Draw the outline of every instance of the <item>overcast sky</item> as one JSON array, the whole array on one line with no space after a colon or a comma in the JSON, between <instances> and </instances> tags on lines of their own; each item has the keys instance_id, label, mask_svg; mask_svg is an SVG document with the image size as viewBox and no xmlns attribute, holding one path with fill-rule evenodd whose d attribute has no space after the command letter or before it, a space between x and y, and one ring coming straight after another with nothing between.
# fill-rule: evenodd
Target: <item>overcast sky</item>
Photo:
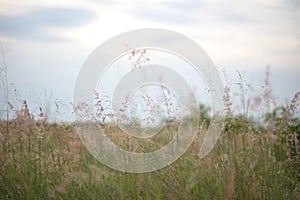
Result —
<instances>
[{"instance_id":1,"label":"overcast sky","mask_svg":"<svg viewBox=\"0 0 300 200\"><path fill-rule=\"evenodd\" d=\"M222 75L224 70L233 84L237 75L237 70L243 74L248 81L254 85L263 84L265 67L269 64L271 71L271 78L274 95L281 101L292 98L295 93L300 90L300 0L219 0L205 1L189 0L185 1L167 0L136 1L132 0L121 1L107 0L63 0L49 0L45 1L27 0L0 0L0 40L5 52L9 51L6 55L9 82L14 83L21 98L39 98L41 89L65 102L71 102L76 78L81 66L90 53L100 44L111 37L126 31L141 28L162 28L172 30L185 35L197 42L208 54ZM1 103L3 107L3 94ZM4 56L0 56L1 62Z\"/></svg>"}]
</instances>

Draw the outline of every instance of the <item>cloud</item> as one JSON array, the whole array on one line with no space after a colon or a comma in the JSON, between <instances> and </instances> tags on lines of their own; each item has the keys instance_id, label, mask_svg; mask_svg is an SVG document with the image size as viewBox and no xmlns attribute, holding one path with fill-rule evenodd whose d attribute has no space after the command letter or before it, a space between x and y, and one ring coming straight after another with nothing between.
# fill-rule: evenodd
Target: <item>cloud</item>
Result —
<instances>
[{"instance_id":1,"label":"cloud","mask_svg":"<svg viewBox=\"0 0 300 200\"><path fill-rule=\"evenodd\" d=\"M55 40L60 41L65 39L58 36L50 33L48 29L60 29L73 28L81 25L90 20L94 18L95 14L85 9L77 8L73 8L51 7L46 8L37 8L29 12L17 15L0 15L0 35L19 39L32 40L36 40L51 41Z\"/></svg>"},{"instance_id":2,"label":"cloud","mask_svg":"<svg viewBox=\"0 0 300 200\"><path fill-rule=\"evenodd\" d=\"M184 25L185 24L192 24L195 20L195 18L191 15L186 15L188 14L182 15L179 13L172 12L168 12L162 11L153 10L151 11L146 11L134 13L138 16L139 19L149 20L152 21L161 22Z\"/></svg>"},{"instance_id":3,"label":"cloud","mask_svg":"<svg viewBox=\"0 0 300 200\"><path fill-rule=\"evenodd\" d=\"M231 23L242 24L255 23L257 20L253 14L254 13L247 10L247 6L239 6L242 5L232 2L225 2L221 1L217 4L209 1L204 1L189 0L185 1L164 1L157 3L135 3L131 8L130 13L133 17L138 19L151 21L161 23L161 22L170 25L185 25L190 26L205 24L211 24L215 25L218 24Z\"/></svg>"},{"instance_id":4,"label":"cloud","mask_svg":"<svg viewBox=\"0 0 300 200\"><path fill-rule=\"evenodd\" d=\"M289 0L285 2L287 3L287 4L293 7L298 7L299 9L300 5L300 1L298 0Z\"/></svg>"},{"instance_id":5,"label":"cloud","mask_svg":"<svg viewBox=\"0 0 300 200\"><path fill-rule=\"evenodd\" d=\"M176 11L181 11L191 12L196 11L200 8L205 9L203 8L207 8L208 3L203 1L194 0L178 1L173 1L175 0L171 1L162 2L161 5L167 7L172 8Z\"/></svg>"},{"instance_id":6,"label":"cloud","mask_svg":"<svg viewBox=\"0 0 300 200\"><path fill-rule=\"evenodd\" d=\"M135 2L132 6L129 12L135 19L137 19L162 23L182 25L189 25L193 24L198 21L199 15L204 9L207 3L204 3L192 0L181 2L183 1L165 1L153 3L147 3Z\"/></svg>"}]
</instances>

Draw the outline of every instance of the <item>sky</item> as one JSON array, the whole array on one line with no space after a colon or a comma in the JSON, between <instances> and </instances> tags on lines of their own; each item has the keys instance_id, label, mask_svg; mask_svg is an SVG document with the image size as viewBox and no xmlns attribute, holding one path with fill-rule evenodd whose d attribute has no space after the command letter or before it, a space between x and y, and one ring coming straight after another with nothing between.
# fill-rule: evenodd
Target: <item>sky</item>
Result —
<instances>
[{"instance_id":1,"label":"sky","mask_svg":"<svg viewBox=\"0 0 300 200\"><path fill-rule=\"evenodd\" d=\"M231 84L235 87L239 71L250 84L259 87L263 84L265 68L270 65L272 90L277 102L285 102L291 100L294 94L300 90L300 1L294 0L214 0L210 1L192 0L156 0L146 1L126 0L122 1L108 0L40 0L0 0L0 39L2 51L0 58L1 65L5 59L9 84L13 82L13 87L10 87L10 100L17 99L26 99L33 104L42 104L45 108L51 99L58 99L62 102L72 102L74 87L79 70L90 53L103 42L118 34L140 28L162 28L178 32L197 42L207 53L216 66L225 84ZM1 108L6 105L3 94L3 90L1 87ZM37 110L33 105L32 110Z\"/></svg>"}]
</instances>

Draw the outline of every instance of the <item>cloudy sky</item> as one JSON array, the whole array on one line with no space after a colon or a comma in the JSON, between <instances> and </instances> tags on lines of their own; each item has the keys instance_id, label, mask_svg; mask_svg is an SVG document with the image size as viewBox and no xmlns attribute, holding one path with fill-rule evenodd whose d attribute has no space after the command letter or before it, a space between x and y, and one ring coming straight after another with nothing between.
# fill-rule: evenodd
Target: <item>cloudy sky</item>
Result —
<instances>
[{"instance_id":1,"label":"cloudy sky","mask_svg":"<svg viewBox=\"0 0 300 200\"><path fill-rule=\"evenodd\" d=\"M115 35L138 28L162 28L172 30L185 35L195 41L205 50L216 65L222 75L224 70L229 78L228 82L234 83L237 76L237 70L242 73L249 83L256 85L262 84L266 67L270 65L273 90L275 97L282 102L291 98L300 88L300 1L294 0L215 0L211 1L191 0L156 0L146 1L128 0L124 1L104 0L46 0L42 1L30 0L0 0L0 40L2 48L1 63L5 54L9 82L14 83L21 98L39 99L41 90L65 102L71 102L76 78L81 66L90 53L100 44ZM3 107L3 94L1 103Z\"/></svg>"}]
</instances>

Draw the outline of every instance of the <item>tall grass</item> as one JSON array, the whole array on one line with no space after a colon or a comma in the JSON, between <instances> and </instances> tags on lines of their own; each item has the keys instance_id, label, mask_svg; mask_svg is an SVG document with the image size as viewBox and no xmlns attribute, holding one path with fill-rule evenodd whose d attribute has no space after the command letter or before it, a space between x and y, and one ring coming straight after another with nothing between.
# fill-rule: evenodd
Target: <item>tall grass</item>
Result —
<instances>
[{"instance_id":1,"label":"tall grass","mask_svg":"<svg viewBox=\"0 0 300 200\"><path fill-rule=\"evenodd\" d=\"M201 121L196 139L187 152L173 164L155 172L139 174L124 173L113 170L102 164L90 155L82 144L72 124L56 123L48 123L44 111L41 107L37 116L32 116L29 111L27 103L23 101L20 107L9 103L8 108L15 116L13 120L1 119L0 125L0 199L300 199L300 121L296 112L299 110L299 100L300 92L296 94L289 105L272 109L268 70L263 92L250 100L246 90L247 86L240 75L241 94L232 96L228 85L224 93L224 100L228 116L225 122L224 130L217 144L210 154L203 159L199 159L198 154L201 142L210 122L209 109L206 105L200 105ZM127 148L139 151L140 143L126 138L121 139L112 138L121 131L116 127L107 124L104 128L113 141ZM255 117L249 117L249 111L252 107L257 108L265 108L265 112L261 114L261 121ZM240 98L241 105L234 105L235 98Z\"/></svg>"}]
</instances>

